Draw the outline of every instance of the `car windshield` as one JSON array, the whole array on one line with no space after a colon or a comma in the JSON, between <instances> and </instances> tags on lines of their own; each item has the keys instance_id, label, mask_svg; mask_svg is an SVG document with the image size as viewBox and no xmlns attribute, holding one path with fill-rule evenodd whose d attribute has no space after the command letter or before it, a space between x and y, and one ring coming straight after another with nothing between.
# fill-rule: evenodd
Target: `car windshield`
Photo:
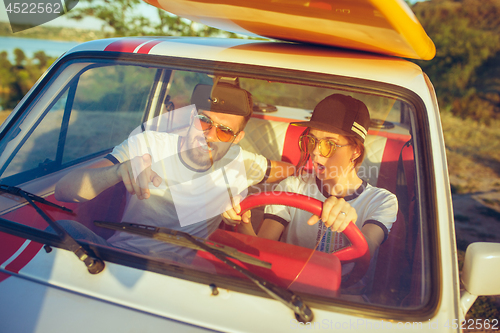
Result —
<instances>
[{"instance_id":1,"label":"car windshield","mask_svg":"<svg viewBox=\"0 0 500 333\"><path fill-rule=\"evenodd\" d=\"M431 241L424 216L426 184L419 167L425 159L418 115L420 106L401 89L387 89L362 80L346 86L338 77L321 74L257 70L242 65L229 67L174 58L156 62L131 55L120 59L79 57L60 64L29 98L4 133L0 150L0 181L2 185L15 186L73 211L69 212L39 203L39 207L65 228L77 228L69 233L80 242L91 246L96 253L115 253L108 260L138 268L243 291L252 290L251 283L240 282L244 277L207 252L200 249L103 227L107 222L130 223L139 228L165 228L198 237L204 244L230 248L258 261L233 261L262 278L301 294L308 300L322 304L345 302L379 307L417 309L427 306L431 295ZM321 220L313 225L307 224L307 213L297 207L297 200L290 195L276 206L272 195L265 194L251 211L251 230L265 233L264 220L279 228L273 239L248 234L239 228L242 223L223 219L222 214L237 201L273 190L294 192L324 201L332 192L324 188L322 173L347 152L358 152L347 136L289 124L309 121L319 103L331 96L347 96L367 107L370 117L368 128L352 126L347 129L362 138L364 150L347 161L361 181L344 198L356 211L360 230L369 224L381 234L380 242L367 257L342 253L342 248L355 247L356 239L332 231ZM0 196L0 218L53 234L46 221L21 198L5 193ZM111 169L103 178L91 178L84 170ZM140 195L130 182L146 181L148 190ZM330 107L331 123L344 124L334 107ZM293 176L288 166L302 163ZM360 164L356 164L357 155L365 155ZM123 176L125 163L129 182ZM243 119L252 113L245 127ZM159 267L177 267L171 271ZM156 265L138 264L155 261ZM354 111L348 109L345 119Z\"/></svg>"}]
</instances>

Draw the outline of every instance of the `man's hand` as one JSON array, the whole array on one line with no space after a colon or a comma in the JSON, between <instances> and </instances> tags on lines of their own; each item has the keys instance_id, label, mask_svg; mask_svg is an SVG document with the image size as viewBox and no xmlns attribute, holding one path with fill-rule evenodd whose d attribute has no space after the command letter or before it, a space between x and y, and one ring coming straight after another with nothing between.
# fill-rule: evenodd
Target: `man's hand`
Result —
<instances>
[{"instance_id":1,"label":"man's hand","mask_svg":"<svg viewBox=\"0 0 500 333\"><path fill-rule=\"evenodd\" d=\"M149 187L149 183L153 183L154 187L159 187L163 180L157 173L152 170L151 165L151 157L148 153L142 156L138 156L131 160L120 164L117 170L117 175L122 181L130 194L136 194L138 199L140 200L149 198L150 194Z\"/></svg>"},{"instance_id":2,"label":"man's hand","mask_svg":"<svg viewBox=\"0 0 500 333\"><path fill-rule=\"evenodd\" d=\"M330 228L332 231L341 232L345 230L349 223L355 223L357 219L357 214L354 208L347 202L342 198L338 198L334 196L330 196L323 204L323 208L322 212L321 217L313 215L307 222L309 225L313 225L317 223L320 217L326 227Z\"/></svg>"},{"instance_id":3,"label":"man's hand","mask_svg":"<svg viewBox=\"0 0 500 333\"><path fill-rule=\"evenodd\" d=\"M251 222L251 210L246 211L243 215L240 216L241 210L240 203L243 197L239 195L234 197L233 198L233 206L229 205L226 209L226 211L221 215L224 222L229 225L234 226L238 225L242 222L246 224Z\"/></svg>"}]
</instances>

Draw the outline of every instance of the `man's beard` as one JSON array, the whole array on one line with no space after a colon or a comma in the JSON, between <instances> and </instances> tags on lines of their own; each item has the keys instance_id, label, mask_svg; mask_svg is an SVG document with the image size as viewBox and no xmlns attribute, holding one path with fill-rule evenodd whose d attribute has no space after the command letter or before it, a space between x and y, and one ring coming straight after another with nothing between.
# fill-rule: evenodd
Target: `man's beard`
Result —
<instances>
[{"instance_id":1,"label":"man's beard","mask_svg":"<svg viewBox=\"0 0 500 333\"><path fill-rule=\"evenodd\" d=\"M198 170L207 170L217 161L223 158L230 148L233 142L206 142L203 132L196 130L192 131L190 130L185 138L184 147L181 149L181 155L187 160L183 161L191 167ZM182 154L184 151L186 155Z\"/></svg>"}]
</instances>

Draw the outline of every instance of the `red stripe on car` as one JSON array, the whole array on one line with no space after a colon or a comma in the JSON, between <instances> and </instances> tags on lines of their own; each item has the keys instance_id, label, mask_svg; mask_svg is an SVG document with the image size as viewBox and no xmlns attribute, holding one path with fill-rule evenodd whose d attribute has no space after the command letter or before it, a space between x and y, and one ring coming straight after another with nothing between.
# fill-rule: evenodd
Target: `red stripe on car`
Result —
<instances>
[{"instance_id":1,"label":"red stripe on car","mask_svg":"<svg viewBox=\"0 0 500 333\"><path fill-rule=\"evenodd\" d=\"M140 48L137 52L138 53L144 54L148 54L153 47L158 44L162 42L158 40L154 40L149 42L148 42Z\"/></svg>"},{"instance_id":2,"label":"red stripe on car","mask_svg":"<svg viewBox=\"0 0 500 333\"><path fill-rule=\"evenodd\" d=\"M1 282L11 276L11 275L1 272L0 273L0 282Z\"/></svg>"},{"instance_id":3,"label":"red stripe on car","mask_svg":"<svg viewBox=\"0 0 500 333\"><path fill-rule=\"evenodd\" d=\"M17 273L33 259L35 255L39 252L43 245L39 243L31 241L28 245L25 250L18 255L14 260L5 267L5 269L13 273Z\"/></svg>"},{"instance_id":4,"label":"red stripe on car","mask_svg":"<svg viewBox=\"0 0 500 333\"><path fill-rule=\"evenodd\" d=\"M15 254L24 243L27 240L20 237L15 236L5 233L0 232L0 244L2 244L2 251L0 251L0 265L1 265Z\"/></svg>"},{"instance_id":5,"label":"red stripe on car","mask_svg":"<svg viewBox=\"0 0 500 333\"><path fill-rule=\"evenodd\" d=\"M119 52L124 52L133 53L136 49L139 46L148 41L145 39L129 39L125 40L120 40L113 42L106 47L104 51Z\"/></svg>"}]
</instances>

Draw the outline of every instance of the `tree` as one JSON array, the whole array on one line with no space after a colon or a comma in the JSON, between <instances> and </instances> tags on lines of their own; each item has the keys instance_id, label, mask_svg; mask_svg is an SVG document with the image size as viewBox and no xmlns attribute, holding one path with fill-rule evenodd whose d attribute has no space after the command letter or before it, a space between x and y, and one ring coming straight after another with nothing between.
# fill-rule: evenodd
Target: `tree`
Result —
<instances>
[{"instance_id":1,"label":"tree","mask_svg":"<svg viewBox=\"0 0 500 333\"><path fill-rule=\"evenodd\" d=\"M155 34L159 35L182 36L195 36L196 34L193 28L193 22L186 20L174 15L170 14L163 10L157 9L158 16L160 20L159 24L155 26Z\"/></svg>"},{"instance_id":2,"label":"tree","mask_svg":"<svg viewBox=\"0 0 500 333\"><path fill-rule=\"evenodd\" d=\"M49 60L49 57L43 51L39 51L35 53L34 54L33 58L38 60L38 65L40 69L46 68Z\"/></svg>"},{"instance_id":3,"label":"tree","mask_svg":"<svg viewBox=\"0 0 500 333\"><path fill-rule=\"evenodd\" d=\"M26 60L26 56L24 52L21 49L17 48L13 51L14 53L16 67L17 66L21 68Z\"/></svg>"},{"instance_id":4,"label":"tree","mask_svg":"<svg viewBox=\"0 0 500 333\"><path fill-rule=\"evenodd\" d=\"M125 36L161 35L174 36L209 36L220 35L228 37L234 37L234 34L217 29L194 23L189 20L181 18L160 9L156 9L157 17L153 18L148 18L140 15L139 5L143 2L139 0L82 0L81 3L85 5L74 9L68 14L70 18L79 20L85 17L94 17L103 20L108 26L114 30L114 36L120 37Z\"/></svg>"},{"instance_id":5,"label":"tree","mask_svg":"<svg viewBox=\"0 0 500 333\"><path fill-rule=\"evenodd\" d=\"M11 92L11 87L16 79L12 72L12 67L13 67L11 63L8 59L8 55L6 51L2 51L0 54L0 110L7 107L7 102L10 98Z\"/></svg>"},{"instance_id":6,"label":"tree","mask_svg":"<svg viewBox=\"0 0 500 333\"><path fill-rule=\"evenodd\" d=\"M84 0L79 2L85 5L84 6L80 6L72 10L67 14L69 18L79 20L89 16L100 19L113 29L116 36L142 35L143 27L150 24L149 20L137 14L137 10L135 10L141 2L140 0Z\"/></svg>"},{"instance_id":7,"label":"tree","mask_svg":"<svg viewBox=\"0 0 500 333\"><path fill-rule=\"evenodd\" d=\"M437 53L433 60L417 62L433 81L441 106L463 117L469 117L486 121L493 117L498 117L500 108L498 101L500 97L500 88L495 92L485 86L483 82L489 82L487 73L491 73L500 70L498 62L491 61L500 57L500 0L483 0L479 6L478 1L468 0L457 1L445 0L435 0L416 4L412 8L422 25L436 45Z\"/></svg>"},{"instance_id":8,"label":"tree","mask_svg":"<svg viewBox=\"0 0 500 333\"><path fill-rule=\"evenodd\" d=\"M13 109L34 84L37 80L55 60L55 58L47 57L43 51L37 52L32 59L28 58L23 51L19 49L14 49L15 65L8 60L8 55L5 51L0 53L0 109ZM37 59L38 64L35 64L34 59Z\"/></svg>"}]
</instances>

